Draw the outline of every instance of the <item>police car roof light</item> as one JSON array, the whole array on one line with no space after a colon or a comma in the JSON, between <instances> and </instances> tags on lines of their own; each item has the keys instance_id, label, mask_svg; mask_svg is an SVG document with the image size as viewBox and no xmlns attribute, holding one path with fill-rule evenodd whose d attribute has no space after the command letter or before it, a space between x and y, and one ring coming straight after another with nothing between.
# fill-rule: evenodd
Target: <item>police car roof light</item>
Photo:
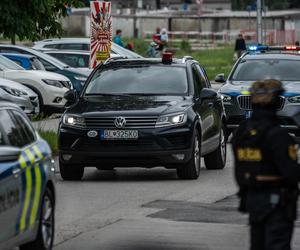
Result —
<instances>
[{"instance_id":1,"label":"police car roof light","mask_svg":"<svg viewBox=\"0 0 300 250\"><path fill-rule=\"evenodd\" d=\"M267 46L258 44L256 45L249 45L247 49L247 50L251 52L255 52L264 51L269 49L269 46Z\"/></svg>"},{"instance_id":2,"label":"police car roof light","mask_svg":"<svg viewBox=\"0 0 300 250\"><path fill-rule=\"evenodd\" d=\"M171 63L172 63L173 58L173 54L170 52L165 52L163 53L162 54L162 62L164 63L168 63L166 64Z\"/></svg>"},{"instance_id":3,"label":"police car roof light","mask_svg":"<svg viewBox=\"0 0 300 250\"><path fill-rule=\"evenodd\" d=\"M284 46L284 50L291 50L300 51L300 46L292 45L286 45L288 46Z\"/></svg>"}]
</instances>

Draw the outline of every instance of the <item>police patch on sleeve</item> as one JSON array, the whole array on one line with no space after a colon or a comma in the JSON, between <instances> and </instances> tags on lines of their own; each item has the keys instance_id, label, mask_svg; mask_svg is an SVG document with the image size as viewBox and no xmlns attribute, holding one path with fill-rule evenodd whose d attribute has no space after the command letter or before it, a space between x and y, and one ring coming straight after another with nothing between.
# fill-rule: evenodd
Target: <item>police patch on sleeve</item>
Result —
<instances>
[{"instance_id":1,"label":"police patch on sleeve","mask_svg":"<svg viewBox=\"0 0 300 250\"><path fill-rule=\"evenodd\" d=\"M288 148L288 154L290 158L294 161L297 161L297 150L295 145L290 145Z\"/></svg>"}]
</instances>

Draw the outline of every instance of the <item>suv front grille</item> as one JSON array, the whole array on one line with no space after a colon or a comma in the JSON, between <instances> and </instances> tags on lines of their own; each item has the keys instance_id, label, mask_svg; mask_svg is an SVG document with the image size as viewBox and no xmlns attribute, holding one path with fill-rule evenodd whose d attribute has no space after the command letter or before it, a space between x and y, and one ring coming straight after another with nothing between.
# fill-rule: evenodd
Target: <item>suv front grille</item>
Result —
<instances>
[{"instance_id":1,"label":"suv front grille","mask_svg":"<svg viewBox=\"0 0 300 250\"><path fill-rule=\"evenodd\" d=\"M240 109L245 110L252 110L252 106L251 97L250 95L240 95L242 96L238 96L237 98ZM279 110L282 109L285 100L284 97L279 97L279 102L277 106L278 111Z\"/></svg>"},{"instance_id":2,"label":"suv front grille","mask_svg":"<svg viewBox=\"0 0 300 250\"><path fill-rule=\"evenodd\" d=\"M126 120L126 124L124 128L155 128L156 120L157 122L157 117L152 117L145 116L141 117L124 117ZM87 128L112 128L116 129L117 128L114 123L116 118L117 117L87 117L89 118L85 118L85 123Z\"/></svg>"}]
</instances>

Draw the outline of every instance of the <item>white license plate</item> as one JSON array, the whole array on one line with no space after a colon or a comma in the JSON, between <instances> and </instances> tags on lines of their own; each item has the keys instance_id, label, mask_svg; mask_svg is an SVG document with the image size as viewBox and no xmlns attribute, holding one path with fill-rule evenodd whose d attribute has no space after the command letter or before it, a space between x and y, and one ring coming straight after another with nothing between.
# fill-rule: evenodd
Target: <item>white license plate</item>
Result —
<instances>
[{"instance_id":1,"label":"white license plate","mask_svg":"<svg viewBox=\"0 0 300 250\"><path fill-rule=\"evenodd\" d=\"M138 130L102 130L100 134L101 140L134 140L138 139Z\"/></svg>"}]
</instances>

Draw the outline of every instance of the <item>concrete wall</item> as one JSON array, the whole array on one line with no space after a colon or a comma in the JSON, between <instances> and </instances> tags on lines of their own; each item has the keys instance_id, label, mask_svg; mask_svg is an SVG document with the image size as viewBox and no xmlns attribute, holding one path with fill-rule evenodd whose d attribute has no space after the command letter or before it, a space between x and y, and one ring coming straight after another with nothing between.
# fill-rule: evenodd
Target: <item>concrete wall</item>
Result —
<instances>
[{"instance_id":1,"label":"concrete wall","mask_svg":"<svg viewBox=\"0 0 300 250\"><path fill-rule=\"evenodd\" d=\"M172 31L180 31L213 32L221 32L225 30L239 31L256 30L256 20L255 16L247 17L210 17L208 16L199 18L195 16L187 17L167 17L160 16L156 17L150 16L143 16L117 15L113 17L113 28L114 34L116 29L123 29L123 37L132 37L136 35L139 37L143 37L144 32L154 32L157 27L166 28ZM67 36L89 36L89 31L90 27L89 18L87 15L71 15L62 20L63 27ZM271 30L295 30L295 39L300 41L300 16L290 17L281 16L279 17L269 17L264 20L264 28Z\"/></svg>"}]
</instances>

